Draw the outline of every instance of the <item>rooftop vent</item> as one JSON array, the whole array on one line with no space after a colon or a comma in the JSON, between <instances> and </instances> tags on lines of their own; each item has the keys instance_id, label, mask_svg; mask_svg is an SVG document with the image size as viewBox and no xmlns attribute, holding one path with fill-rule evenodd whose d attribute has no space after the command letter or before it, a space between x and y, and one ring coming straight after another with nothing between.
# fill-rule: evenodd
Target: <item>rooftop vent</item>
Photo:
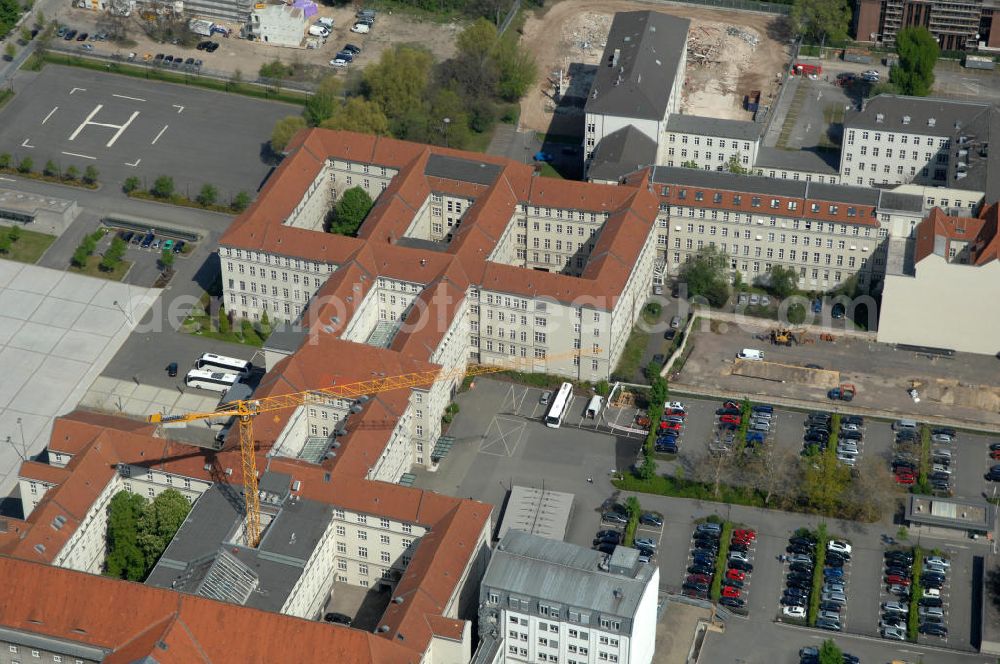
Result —
<instances>
[{"instance_id":1,"label":"rooftop vent","mask_svg":"<svg viewBox=\"0 0 1000 664\"><path fill-rule=\"evenodd\" d=\"M616 587L613 591L613 596L617 599L621 599L624 595L623 591L620 587Z\"/></svg>"},{"instance_id":2,"label":"rooftop vent","mask_svg":"<svg viewBox=\"0 0 1000 664\"><path fill-rule=\"evenodd\" d=\"M617 66L620 59L621 49L615 49L612 56L609 66L613 67Z\"/></svg>"},{"instance_id":3,"label":"rooftop vent","mask_svg":"<svg viewBox=\"0 0 1000 664\"><path fill-rule=\"evenodd\" d=\"M378 627L377 632L382 633L388 632L390 628L386 625L382 625Z\"/></svg>"},{"instance_id":4,"label":"rooftop vent","mask_svg":"<svg viewBox=\"0 0 1000 664\"><path fill-rule=\"evenodd\" d=\"M932 118L928 118L927 122L927 126L930 127L935 127L936 125L936 118L930 117Z\"/></svg>"},{"instance_id":5,"label":"rooftop vent","mask_svg":"<svg viewBox=\"0 0 1000 664\"><path fill-rule=\"evenodd\" d=\"M954 129L956 130L960 130L961 128L961 123L960 121L956 121L954 124Z\"/></svg>"},{"instance_id":6,"label":"rooftop vent","mask_svg":"<svg viewBox=\"0 0 1000 664\"><path fill-rule=\"evenodd\" d=\"M397 604L401 604L404 602L404 598L401 596L396 596L392 601Z\"/></svg>"},{"instance_id":7,"label":"rooftop vent","mask_svg":"<svg viewBox=\"0 0 1000 664\"><path fill-rule=\"evenodd\" d=\"M876 116L876 122L879 123L883 123L885 117L883 113L877 113Z\"/></svg>"},{"instance_id":8,"label":"rooftop vent","mask_svg":"<svg viewBox=\"0 0 1000 664\"><path fill-rule=\"evenodd\" d=\"M301 481L297 480L295 480L292 485L292 490L295 491L299 491L301 487Z\"/></svg>"},{"instance_id":9,"label":"rooftop vent","mask_svg":"<svg viewBox=\"0 0 1000 664\"><path fill-rule=\"evenodd\" d=\"M906 125L910 124L911 118L912 117L908 115L904 115L902 119L902 124Z\"/></svg>"}]
</instances>

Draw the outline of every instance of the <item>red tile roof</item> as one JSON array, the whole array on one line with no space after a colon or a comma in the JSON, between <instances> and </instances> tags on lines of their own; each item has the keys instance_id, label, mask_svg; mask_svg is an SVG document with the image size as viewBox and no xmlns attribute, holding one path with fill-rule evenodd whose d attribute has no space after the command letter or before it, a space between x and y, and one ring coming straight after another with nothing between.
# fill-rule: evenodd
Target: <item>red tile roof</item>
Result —
<instances>
[{"instance_id":1,"label":"red tile roof","mask_svg":"<svg viewBox=\"0 0 1000 664\"><path fill-rule=\"evenodd\" d=\"M936 206L925 219L916 227L914 263L918 263L934 252L938 238L943 238L942 254L947 260L951 240L958 241L971 245L975 245L986 222L986 214L979 218L949 216ZM989 244L983 241L982 246L988 250Z\"/></svg>"},{"instance_id":2,"label":"red tile roof","mask_svg":"<svg viewBox=\"0 0 1000 664\"><path fill-rule=\"evenodd\" d=\"M18 580L0 587L0 625L30 634L106 649L105 662L123 664L147 659L165 664L259 662L314 663L318 652L339 664L417 664L421 658L411 647L359 630L267 612L157 588L0 556L0 577Z\"/></svg>"}]
</instances>

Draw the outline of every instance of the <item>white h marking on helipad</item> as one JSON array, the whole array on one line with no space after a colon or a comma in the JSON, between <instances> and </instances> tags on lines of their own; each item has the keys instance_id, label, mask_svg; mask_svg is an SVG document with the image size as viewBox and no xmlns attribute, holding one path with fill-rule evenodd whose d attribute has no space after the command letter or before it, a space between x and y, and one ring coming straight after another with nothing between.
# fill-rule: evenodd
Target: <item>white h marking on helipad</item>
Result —
<instances>
[{"instance_id":1,"label":"white h marking on helipad","mask_svg":"<svg viewBox=\"0 0 1000 664\"><path fill-rule=\"evenodd\" d=\"M73 141L86 126L91 125L109 128L117 129L117 131L107 143L106 147L111 148L124 131L139 114L138 111L133 112L129 119L121 125L106 123L93 122L92 118L103 108L103 104L98 104L95 108L70 136L68 140Z\"/></svg>"}]
</instances>

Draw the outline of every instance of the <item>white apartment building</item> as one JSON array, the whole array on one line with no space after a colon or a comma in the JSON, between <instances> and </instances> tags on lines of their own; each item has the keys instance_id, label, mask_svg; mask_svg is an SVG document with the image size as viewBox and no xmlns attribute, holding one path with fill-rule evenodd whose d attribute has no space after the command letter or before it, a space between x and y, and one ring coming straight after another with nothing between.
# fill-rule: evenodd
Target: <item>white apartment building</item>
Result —
<instances>
[{"instance_id":1,"label":"white apartment building","mask_svg":"<svg viewBox=\"0 0 1000 664\"><path fill-rule=\"evenodd\" d=\"M871 186L908 183L984 190L977 172L987 170L987 156L978 157L979 149L984 141L988 143L993 116L999 111L990 103L889 95L880 95L867 103L863 110L848 113L844 121L844 133L839 171L844 184Z\"/></svg>"},{"instance_id":2,"label":"white apartment building","mask_svg":"<svg viewBox=\"0 0 1000 664\"><path fill-rule=\"evenodd\" d=\"M654 654L659 573L658 566L640 563L637 550L619 546L610 556L572 544L531 535L519 530L510 530L496 547L481 585L479 611L480 648L476 661L490 664L553 662L568 664L651 664Z\"/></svg>"},{"instance_id":3,"label":"white apartment building","mask_svg":"<svg viewBox=\"0 0 1000 664\"><path fill-rule=\"evenodd\" d=\"M727 171L731 162L749 171L756 163L763 125L754 122L712 118L699 116L672 114L668 119L666 129L666 158L656 163L668 166L688 166L706 170Z\"/></svg>"},{"instance_id":4,"label":"white apartment building","mask_svg":"<svg viewBox=\"0 0 1000 664\"><path fill-rule=\"evenodd\" d=\"M857 273L861 288L877 288L885 276L889 237L910 238L923 213L922 199L918 196L862 188L736 175L679 168L656 167L652 178L669 226L669 245L665 251L668 270L675 275L687 260L705 246L717 246L731 256L730 270L740 273L747 283L763 277L774 265L794 268L799 274L799 287L804 290L832 290Z\"/></svg>"}]
</instances>

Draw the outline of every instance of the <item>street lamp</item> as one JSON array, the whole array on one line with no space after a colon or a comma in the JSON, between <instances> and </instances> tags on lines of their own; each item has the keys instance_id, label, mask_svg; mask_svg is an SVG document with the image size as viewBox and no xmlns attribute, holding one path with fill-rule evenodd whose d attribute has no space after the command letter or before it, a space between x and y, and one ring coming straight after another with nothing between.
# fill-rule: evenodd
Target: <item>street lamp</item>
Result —
<instances>
[{"instance_id":1,"label":"street lamp","mask_svg":"<svg viewBox=\"0 0 1000 664\"><path fill-rule=\"evenodd\" d=\"M449 117L444 117L442 121L443 122L442 126L442 130L444 137L445 147L448 147L448 128L450 124L451 120Z\"/></svg>"},{"instance_id":2,"label":"street lamp","mask_svg":"<svg viewBox=\"0 0 1000 664\"><path fill-rule=\"evenodd\" d=\"M117 307L123 314L130 325L134 325L134 321L132 317L122 306L117 300L113 301L113 305Z\"/></svg>"}]
</instances>

